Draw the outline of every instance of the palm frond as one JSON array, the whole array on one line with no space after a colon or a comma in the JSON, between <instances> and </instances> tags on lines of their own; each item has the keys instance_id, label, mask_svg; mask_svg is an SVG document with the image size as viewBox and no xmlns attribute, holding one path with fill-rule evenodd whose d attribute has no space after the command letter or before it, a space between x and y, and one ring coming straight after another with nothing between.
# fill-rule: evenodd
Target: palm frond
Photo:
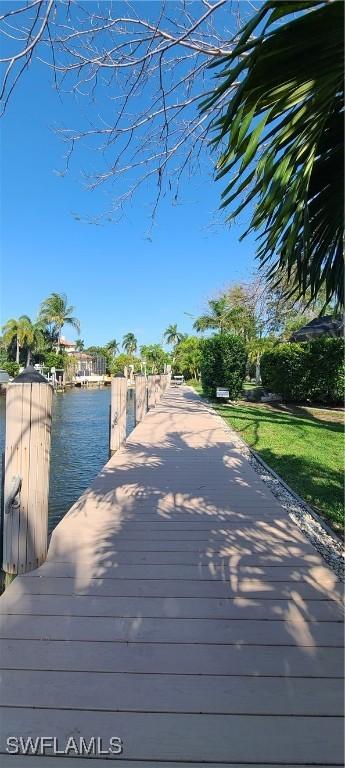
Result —
<instances>
[{"instance_id":1,"label":"palm frond","mask_svg":"<svg viewBox=\"0 0 345 768\"><path fill-rule=\"evenodd\" d=\"M263 5L248 25L244 27L231 54L221 60L220 84L204 103L202 110L220 107L221 116L212 126L215 132L213 143L224 148L217 164L217 179L233 174L222 194L222 208L231 207L230 219L238 216L250 203L255 205L248 228L242 237L253 231L257 232L258 258L278 280L283 276L294 276L293 290L299 295L310 293L312 300L325 288L327 301L334 299L340 304L344 304L342 239L343 235L343 172L344 164L343 131L344 3L312 0L308 2L279 2L270 0Z\"/></svg>"}]
</instances>

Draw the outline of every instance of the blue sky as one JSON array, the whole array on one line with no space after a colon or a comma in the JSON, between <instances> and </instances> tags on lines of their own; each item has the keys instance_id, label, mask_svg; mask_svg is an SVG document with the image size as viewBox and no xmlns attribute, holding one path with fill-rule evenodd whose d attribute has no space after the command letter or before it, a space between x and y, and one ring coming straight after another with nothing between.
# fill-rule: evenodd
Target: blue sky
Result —
<instances>
[{"instance_id":1,"label":"blue sky","mask_svg":"<svg viewBox=\"0 0 345 768\"><path fill-rule=\"evenodd\" d=\"M119 223L92 224L76 220L74 212L91 215L105 209L109 203L109 191L85 192L81 176L83 153L77 155L70 173L62 177L55 171L62 167L64 146L51 127L62 121L69 124L77 119L77 109L68 96L61 104L51 85L46 69L35 64L19 84L1 125L2 203L1 249L2 259L1 322L24 313L35 317L41 300L53 291L66 293L81 322L81 336L87 345L100 344L114 337L119 339L128 331L134 331L140 344L159 342L167 325L176 321L180 330L191 331L192 321L184 312L197 316L205 307L207 298L230 282L248 278L255 268L253 238L238 243L243 226L235 224L230 228L214 221L219 203L220 188L216 186L207 168L184 183L179 204L174 206L166 199L161 203L150 240L146 237L150 226L150 203L154 189L144 189L136 196ZM65 328L65 335L72 338L76 335Z\"/></svg>"}]
</instances>

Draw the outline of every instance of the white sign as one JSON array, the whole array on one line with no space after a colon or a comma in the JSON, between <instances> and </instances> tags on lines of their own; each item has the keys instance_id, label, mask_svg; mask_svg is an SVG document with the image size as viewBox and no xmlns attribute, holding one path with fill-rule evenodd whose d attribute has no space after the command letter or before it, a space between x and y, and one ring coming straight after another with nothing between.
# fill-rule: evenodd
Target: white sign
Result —
<instances>
[{"instance_id":1,"label":"white sign","mask_svg":"<svg viewBox=\"0 0 345 768\"><path fill-rule=\"evenodd\" d=\"M228 399L229 397L229 391L230 390L218 387L217 388L216 393L216 397L219 398L224 398Z\"/></svg>"}]
</instances>

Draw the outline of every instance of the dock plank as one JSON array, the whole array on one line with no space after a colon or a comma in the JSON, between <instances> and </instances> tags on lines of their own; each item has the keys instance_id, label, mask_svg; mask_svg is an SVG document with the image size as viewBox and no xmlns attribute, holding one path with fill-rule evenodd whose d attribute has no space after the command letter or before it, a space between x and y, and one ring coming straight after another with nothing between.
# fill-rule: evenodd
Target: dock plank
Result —
<instances>
[{"instance_id":1,"label":"dock plank","mask_svg":"<svg viewBox=\"0 0 345 768\"><path fill-rule=\"evenodd\" d=\"M90 641L78 642L65 640L61 641L11 639L2 641L1 658L1 669L56 670L140 673L206 675L243 675L281 677L323 677L342 678L344 673L344 656L342 648L318 647L242 645L218 645L216 654L213 644L201 644L194 645L179 643L172 644L150 643L119 643Z\"/></svg>"},{"instance_id":2,"label":"dock plank","mask_svg":"<svg viewBox=\"0 0 345 768\"><path fill-rule=\"evenodd\" d=\"M0 603L0 615L80 616L85 617L171 618L218 619L268 620L287 621L292 618L294 613L306 622L329 621L342 621L343 609L332 600L315 600L307 604L301 603L297 599L283 600L262 600L251 597L241 597L217 599L204 597L144 597L106 597L98 595L90 596L75 595L71 596L61 595L57 596L47 595L18 595L15 599L11 596Z\"/></svg>"},{"instance_id":3,"label":"dock plank","mask_svg":"<svg viewBox=\"0 0 345 768\"><path fill-rule=\"evenodd\" d=\"M339 647L343 646L343 627L341 622L322 622L308 623L298 614L295 620L290 621L219 619L210 621L206 619L162 618L155 619L138 617L128 618L102 617L102 621L90 621L90 617L76 616L43 616L36 614L23 617L16 615L8 615L1 621L0 638L17 638L86 641L138 642L185 643L208 643L216 645L227 644L256 645L298 645L312 648L316 646Z\"/></svg>"},{"instance_id":4,"label":"dock plank","mask_svg":"<svg viewBox=\"0 0 345 768\"><path fill-rule=\"evenodd\" d=\"M236 561L219 564L213 562L212 557L207 565L178 565L164 564L154 565L147 563L143 564L125 565L117 564L115 555L108 554L101 558L95 558L92 563L82 560L77 563L78 575L97 578L122 580L133 579L180 580L187 581L192 580L221 581L226 582L232 578L257 577L268 583L272 581L296 583L301 580L310 581L314 563L308 565L306 557L303 565L297 565L292 557L292 564L264 565L257 563L254 556L252 565L242 565ZM41 568L31 572L32 578L45 576L77 578L76 564L72 562L65 562L47 561ZM318 566L320 573L320 578L328 579L328 569L322 566ZM290 563L290 556L286 556L284 563Z\"/></svg>"},{"instance_id":5,"label":"dock plank","mask_svg":"<svg viewBox=\"0 0 345 768\"><path fill-rule=\"evenodd\" d=\"M39 757L12 755L3 755L1 764L2 768L22 768L23 764L27 768L43 768L66 768L66 759L63 757ZM255 768L268 768L267 764L251 763L226 762L218 763L208 761L201 763L209 768L224 768L225 765L229 768L247 768L255 765ZM150 768L190 768L194 763L182 761L168 761L160 762L150 760L149 764ZM90 758L78 758L78 768L104 768L104 759L88 757ZM116 757L116 764L117 768L145 768L145 763L140 760L123 760ZM270 763L269 768L309 768L310 764L292 764L283 763L275 764ZM339 766L333 765L327 764L327 768L339 768Z\"/></svg>"},{"instance_id":6,"label":"dock plank","mask_svg":"<svg viewBox=\"0 0 345 768\"><path fill-rule=\"evenodd\" d=\"M257 762L269 765L273 762L298 762L327 766L332 762L342 764L342 719L333 717L220 715L204 715L167 713L116 713L76 710L9 708L3 713L0 726L1 744L5 743L8 735L19 732L23 737L41 735L43 722L46 735L54 734L62 745L66 742L68 733L82 734L85 740L97 735L105 745L114 735L122 738L124 756L128 759L143 761L166 760L204 762L251 762L254 755Z\"/></svg>"},{"instance_id":7,"label":"dock plank","mask_svg":"<svg viewBox=\"0 0 345 768\"><path fill-rule=\"evenodd\" d=\"M270 599L287 599L303 603L316 600L323 600L335 602L342 607L342 594L341 589L324 587L313 580L289 582L265 582L262 578L246 577L225 582L219 581L210 581L190 580L186 582L177 580L131 579L121 580L92 577L85 580L78 578L76 583L73 577L52 577L36 578L28 575L24 577L18 577L11 586L11 596L37 594L76 595L89 595L134 597L138 596L155 597L180 597L231 598L235 597L254 598L263 600Z\"/></svg>"},{"instance_id":8,"label":"dock plank","mask_svg":"<svg viewBox=\"0 0 345 768\"><path fill-rule=\"evenodd\" d=\"M66 768L66 759L63 757L56 757L52 756L46 757L11 755L3 755L1 764L2 768L23 768L37 768L37 764L41 768ZM224 768L225 765L229 768L247 768L255 765L255 768L268 768L267 764L251 763L225 762L217 763L209 761L203 761L202 765L206 765L209 768ZM168 761L160 762L150 760L149 765L150 768L191 768L195 763L180 761ZM104 768L104 759L91 757L85 758L78 758L78 768ZM123 760L116 757L116 768L145 768L146 763L141 760ZM270 763L269 768L309 768L310 764L292 764L283 763L275 764ZM339 766L334 765L327 764L327 768L339 768Z\"/></svg>"},{"instance_id":9,"label":"dock plank","mask_svg":"<svg viewBox=\"0 0 345 768\"><path fill-rule=\"evenodd\" d=\"M1 670L2 693L7 707L30 707L34 699L37 708L77 709L94 711L133 712L181 712L198 714L228 714L316 716L342 716L344 709L344 694L342 680L335 679L207 675L194 676L177 674L130 674L110 673L103 675L93 671L83 672Z\"/></svg>"}]
</instances>

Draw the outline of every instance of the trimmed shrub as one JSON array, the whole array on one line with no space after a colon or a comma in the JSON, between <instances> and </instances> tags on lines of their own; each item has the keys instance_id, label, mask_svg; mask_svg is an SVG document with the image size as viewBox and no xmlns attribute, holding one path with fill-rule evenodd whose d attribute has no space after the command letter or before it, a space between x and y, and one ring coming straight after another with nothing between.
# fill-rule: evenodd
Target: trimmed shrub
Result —
<instances>
[{"instance_id":1,"label":"trimmed shrub","mask_svg":"<svg viewBox=\"0 0 345 768\"><path fill-rule=\"evenodd\" d=\"M202 384L204 393L209 397L215 397L217 387L224 387L229 389L229 395L230 399L235 399L239 397L241 393L245 376L247 357L245 346L242 340L238 337L229 333L215 335L208 339L204 339L201 344L201 362L200 367Z\"/></svg>"},{"instance_id":2,"label":"trimmed shrub","mask_svg":"<svg viewBox=\"0 0 345 768\"><path fill-rule=\"evenodd\" d=\"M275 350L265 353L261 356L260 365L261 378L264 388L274 393L281 395L284 400L297 401L301 401L307 399L307 394L309 390L308 377L308 357L306 345L294 343L285 343L279 345Z\"/></svg>"},{"instance_id":3,"label":"trimmed shrub","mask_svg":"<svg viewBox=\"0 0 345 768\"><path fill-rule=\"evenodd\" d=\"M336 403L343 400L344 386L344 340L340 338L323 337L309 342L299 343L286 343L277 346L275 350L262 355L260 364L262 381L263 386L270 391L281 395L284 400L291 402L299 402L308 401L315 402Z\"/></svg>"},{"instance_id":4,"label":"trimmed shrub","mask_svg":"<svg viewBox=\"0 0 345 768\"><path fill-rule=\"evenodd\" d=\"M309 396L311 400L330 403L343 402L344 394L344 338L339 338L323 337L308 343L309 351L309 371L310 383Z\"/></svg>"}]
</instances>

